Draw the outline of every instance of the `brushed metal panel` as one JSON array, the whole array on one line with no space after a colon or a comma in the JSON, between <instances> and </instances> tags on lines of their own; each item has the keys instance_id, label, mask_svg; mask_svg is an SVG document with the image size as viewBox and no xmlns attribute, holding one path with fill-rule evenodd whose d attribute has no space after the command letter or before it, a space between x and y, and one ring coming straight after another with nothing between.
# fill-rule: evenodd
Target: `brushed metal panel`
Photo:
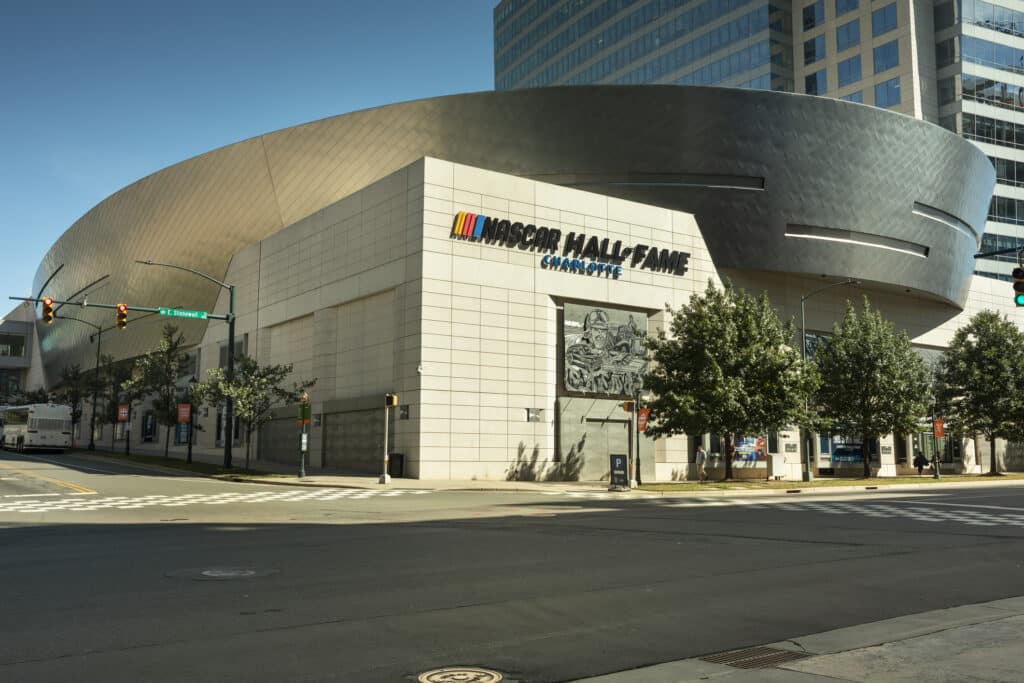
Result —
<instances>
[{"instance_id":1,"label":"brushed metal panel","mask_svg":"<svg viewBox=\"0 0 1024 683\"><path fill-rule=\"evenodd\" d=\"M868 285L907 288L955 306L964 305L978 243L969 234L914 211L915 204L932 207L981 234L995 177L986 156L965 140L937 126L876 108L818 97L738 89L647 85L562 87L458 95L390 105L303 124L224 147L161 170L109 196L70 227L46 254L34 280L36 289L60 263L68 264L46 292L60 298L107 271L113 275L94 299L211 310L219 292L215 286L184 273L134 265L133 260L146 258L184 264L222 278L235 252L427 155L545 181L556 179L571 185L585 178L587 190L694 213L717 267L856 277ZM63 324L44 329L41 348L52 379L66 363L92 364L86 325ZM928 258L858 245L786 237L786 225L808 225L884 236L928 248ZM155 344L162 321L130 323L129 333L105 335L104 350L123 358L143 353ZM763 179L763 189L732 187L727 183L665 183L663 178ZM190 344L200 341L206 322L180 322ZM85 310L87 319L107 323L111 313Z\"/></svg>"}]
</instances>

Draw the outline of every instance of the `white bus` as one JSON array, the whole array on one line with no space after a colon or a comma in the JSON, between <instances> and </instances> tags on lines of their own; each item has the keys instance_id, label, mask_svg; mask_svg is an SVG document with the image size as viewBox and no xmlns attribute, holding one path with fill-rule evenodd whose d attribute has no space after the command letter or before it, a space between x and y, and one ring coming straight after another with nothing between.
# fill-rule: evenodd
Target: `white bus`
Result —
<instances>
[{"instance_id":1,"label":"white bus","mask_svg":"<svg viewBox=\"0 0 1024 683\"><path fill-rule=\"evenodd\" d=\"M34 404L25 406L9 407L3 412L3 448L14 449L20 452L30 449L66 450L72 447L72 423L71 410L69 406L51 404Z\"/></svg>"}]
</instances>

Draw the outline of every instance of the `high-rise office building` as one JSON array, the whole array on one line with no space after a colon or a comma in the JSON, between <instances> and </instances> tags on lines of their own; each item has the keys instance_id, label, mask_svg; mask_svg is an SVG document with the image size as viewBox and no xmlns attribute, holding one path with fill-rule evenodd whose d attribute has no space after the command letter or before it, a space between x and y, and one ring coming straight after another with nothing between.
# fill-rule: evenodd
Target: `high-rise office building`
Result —
<instances>
[{"instance_id":1,"label":"high-rise office building","mask_svg":"<svg viewBox=\"0 0 1024 683\"><path fill-rule=\"evenodd\" d=\"M971 140L989 156L996 170L997 183L991 204L982 249L986 251L1024 246L1024 142L1024 3L1017 0L1002 0L1000 4L970 0L946 0L935 5L936 61L941 125ZM1012 254L979 261L977 273L1008 279L1017 258Z\"/></svg>"},{"instance_id":2,"label":"high-rise office building","mask_svg":"<svg viewBox=\"0 0 1024 683\"><path fill-rule=\"evenodd\" d=\"M981 250L987 251L1024 245L1024 7L1020 0L1000 0L1001 5L979 0L794 0L595 0L502 0L494 10L495 87L499 90L555 85L659 83L686 85L711 85L781 90L836 98L880 107L939 124L976 143L991 159L999 177ZM978 260L977 273L1008 280L1016 258L1013 254Z\"/></svg>"},{"instance_id":3,"label":"high-rise office building","mask_svg":"<svg viewBox=\"0 0 1024 683\"><path fill-rule=\"evenodd\" d=\"M718 85L780 90L792 90L791 10L789 0L662 0L631 2L626 0L504 0L495 8L495 87L499 90L558 85L609 84L633 85L647 83L690 85Z\"/></svg>"}]
</instances>

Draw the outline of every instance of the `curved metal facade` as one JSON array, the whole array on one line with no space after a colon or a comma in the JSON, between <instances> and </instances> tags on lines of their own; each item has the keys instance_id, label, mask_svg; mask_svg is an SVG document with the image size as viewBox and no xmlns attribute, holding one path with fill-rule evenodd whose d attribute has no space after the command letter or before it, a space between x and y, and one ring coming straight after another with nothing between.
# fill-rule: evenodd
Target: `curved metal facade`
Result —
<instances>
[{"instance_id":1,"label":"curved metal facade","mask_svg":"<svg viewBox=\"0 0 1024 683\"><path fill-rule=\"evenodd\" d=\"M35 276L35 291L60 264L66 265L46 291L60 299L106 272L112 277L93 300L212 310L220 290L187 273L135 265L135 258L179 263L223 278L233 253L423 157L430 156L694 213L717 267L858 278L868 286L908 289L959 307L964 303L995 177L987 158L971 144L939 127L876 108L817 97L736 89L645 85L574 87L466 94L384 106L288 128L221 148L161 170L111 195L72 225L47 253ZM42 339L44 362L60 353L63 363L92 364L86 325L46 327ZM131 323L131 334L105 335L104 349L121 358L142 353L153 347L161 325ZM180 323L190 343L200 341L206 323ZM85 309L79 315L106 324L112 312Z\"/></svg>"}]
</instances>

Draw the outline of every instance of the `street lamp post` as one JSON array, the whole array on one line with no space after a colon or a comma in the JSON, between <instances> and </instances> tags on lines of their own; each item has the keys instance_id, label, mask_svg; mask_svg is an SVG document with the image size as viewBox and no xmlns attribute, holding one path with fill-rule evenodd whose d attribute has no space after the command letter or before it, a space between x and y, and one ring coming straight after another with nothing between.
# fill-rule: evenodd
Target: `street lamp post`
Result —
<instances>
[{"instance_id":1,"label":"street lamp post","mask_svg":"<svg viewBox=\"0 0 1024 683\"><path fill-rule=\"evenodd\" d=\"M96 354L92 400L92 407L90 425L89 442L86 449L90 451L95 451L94 435L95 431L95 420L98 400L99 378L99 371L102 334L105 330L100 326L88 321L65 315L62 315L58 317L62 320L70 320L85 324L95 329L95 334L90 334L90 343L95 335L96 341Z\"/></svg>"},{"instance_id":2,"label":"street lamp post","mask_svg":"<svg viewBox=\"0 0 1024 683\"><path fill-rule=\"evenodd\" d=\"M194 414L193 395L194 387L197 382L197 378L193 374L188 383L188 392L189 414L188 431L187 460L188 465L192 463L192 450L194 438Z\"/></svg>"},{"instance_id":3,"label":"street lamp post","mask_svg":"<svg viewBox=\"0 0 1024 683\"><path fill-rule=\"evenodd\" d=\"M147 260L137 260L136 263L151 266L161 266L186 271L210 281L229 291L228 336L228 357L227 378L229 383L234 379L235 331L235 286L218 280L207 274L191 268L173 264L157 262L147 258ZM232 465L232 449L234 433L233 416L233 400L230 396L226 399L225 412L225 422L224 469L230 469Z\"/></svg>"},{"instance_id":4,"label":"street lamp post","mask_svg":"<svg viewBox=\"0 0 1024 683\"><path fill-rule=\"evenodd\" d=\"M853 284L859 285L860 281L853 279L847 279L840 282L832 283L817 289L801 297L800 301L801 311L801 348L803 365L806 366L807 355L806 342L806 327L805 304L806 300L821 292L834 287ZM805 448L805 468L802 479L806 482L813 481L812 460L813 446L810 429L806 429ZM805 413L809 412L809 406L805 398Z\"/></svg>"}]
</instances>

